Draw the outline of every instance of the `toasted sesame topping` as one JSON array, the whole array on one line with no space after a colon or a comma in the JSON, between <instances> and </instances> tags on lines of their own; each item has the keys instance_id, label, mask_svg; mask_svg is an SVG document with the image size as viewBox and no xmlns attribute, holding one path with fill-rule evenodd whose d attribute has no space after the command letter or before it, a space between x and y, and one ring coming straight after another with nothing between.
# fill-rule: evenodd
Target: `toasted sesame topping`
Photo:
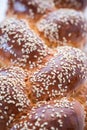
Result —
<instances>
[{"instance_id":1,"label":"toasted sesame topping","mask_svg":"<svg viewBox=\"0 0 87 130\"><path fill-rule=\"evenodd\" d=\"M64 47L58 47L58 53L47 63L46 63L45 67L44 67L40 70L34 73L34 75L30 78L31 84L31 88L33 99L35 98L36 101L41 100L46 100L51 99L57 97L62 97L66 96L70 92L75 89L86 79L87 73L87 58L85 54L79 49L78 49L71 47L66 46Z\"/></svg>"},{"instance_id":2,"label":"toasted sesame topping","mask_svg":"<svg viewBox=\"0 0 87 130\"><path fill-rule=\"evenodd\" d=\"M58 47L56 51L49 48L45 45L44 41L37 36L31 29L28 24L25 20L19 20L15 18L11 18L5 20L0 26L0 60L7 66L12 66L5 68L0 68L0 129L5 130L9 129L10 130L61 130L59 129L66 130L70 129L77 130L84 130L84 113L83 108L80 103L75 100L71 101L67 99L67 96L78 87L80 87L83 82L87 77L87 57L81 50L71 47L66 46L64 47ZM79 47L86 42L85 41L87 33L87 25L86 20L81 12L76 11L71 9L61 9L57 10L57 8L64 7L74 8L78 10L84 8L87 3L87 1L85 5L85 0L8 0L13 3L11 4L12 8L10 8L12 12L11 15L15 14L19 18L24 16L29 20L31 27L35 26L33 29L46 41L50 44L65 45L77 44L73 47Z\"/></svg>"},{"instance_id":3,"label":"toasted sesame topping","mask_svg":"<svg viewBox=\"0 0 87 130\"><path fill-rule=\"evenodd\" d=\"M22 112L28 107L29 109L30 105L30 101L27 96L26 91L24 89L26 86L24 80L24 76L25 76L24 72L20 67L18 70L18 67L13 67L15 68L0 69L0 127L5 129L5 127L10 125L10 123L14 120L15 116L21 112ZM22 77L21 75L22 73Z\"/></svg>"},{"instance_id":4,"label":"toasted sesame topping","mask_svg":"<svg viewBox=\"0 0 87 130\"><path fill-rule=\"evenodd\" d=\"M33 107L29 113L29 116L28 115L28 114L27 114L25 119L23 120L20 118L18 122L14 124L11 130L25 130L27 127L27 129L42 130L58 130L62 128L62 130L64 130L68 128L74 128L74 124L76 126L78 123L79 118L78 120L78 118L77 111L75 107L76 107L76 105L80 107L80 108L78 108L81 112L81 105L74 101L71 102L65 98L64 98L60 100L55 100L51 102L41 101L43 102L38 102L35 107ZM70 120L71 117L73 120L73 124ZM35 118L35 115L37 115L37 118ZM66 126L66 122L68 122L68 123ZM82 116L80 119L82 120ZM77 121L75 120L73 119L77 119ZM76 127L79 128L79 126ZM53 111L54 108L54 113ZM44 110L44 115L43 113ZM32 118L29 118L30 117Z\"/></svg>"},{"instance_id":5,"label":"toasted sesame topping","mask_svg":"<svg viewBox=\"0 0 87 130\"><path fill-rule=\"evenodd\" d=\"M1 75L5 76L10 77L10 78L14 76L14 78L20 79L18 80L21 81L23 85L23 81L27 78L28 74L27 76L27 71L22 69L22 68L15 66L11 66L8 68L6 67L0 68L0 71Z\"/></svg>"},{"instance_id":6,"label":"toasted sesame topping","mask_svg":"<svg viewBox=\"0 0 87 130\"><path fill-rule=\"evenodd\" d=\"M48 54L47 49L44 43L37 35L33 33L34 32L30 30L32 29L29 29L26 22L22 20L20 20L9 18L11 19L8 19L3 23L0 25L0 49L2 56L1 54L1 58L5 60L5 59L9 59L10 61L10 63L17 65L21 67L27 67L29 69L33 68L37 66L42 63L43 58ZM3 54L4 52L4 56L3 58Z\"/></svg>"},{"instance_id":7,"label":"toasted sesame topping","mask_svg":"<svg viewBox=\"0 0 87 130\"><path fill-rule=\"evenodd\" d=\"M57 43L59 45L67 45L67 43L70 43L79 44L79 46L83 46L79 43L81 38L81 40L85 38L86 38L87 32L87 27L86 20L81 12L75 11L76 10L66 9L60 9L58 10L57 10L53 12L52 12L45 16L37 23L37 27L40 32L43 32L45 38L46 38L51 42ZM74 46L76 46L75 44Z\"/></svg>"}]
</instances>

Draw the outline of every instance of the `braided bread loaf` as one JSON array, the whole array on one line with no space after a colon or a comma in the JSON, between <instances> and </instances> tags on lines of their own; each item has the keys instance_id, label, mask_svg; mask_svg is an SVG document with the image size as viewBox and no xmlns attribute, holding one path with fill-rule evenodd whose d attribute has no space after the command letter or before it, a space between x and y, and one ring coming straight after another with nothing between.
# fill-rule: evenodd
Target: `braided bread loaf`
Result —
<instances>
[{"instance_id":1,"label":"braided bread loaf","mask_svg":"<svg viewBox=\"0 0 87 130\"><path fill-rule=\"evenodd\" d=\"M1 65L0 74L0 129L3 130L84 130L85 119L85 115L84 108L85 106L83 102L78 102L82 95L81 92L78 96L78 91L83 91L85 83L87 76L87 57L84 52L80 49L84 48L86 41L87 29L86 20L82 13L75 10L84 10L87 4L84 0L76 0L74 1L70 0L66 1L60 0L59 1L53 0L44 1L38 0L9 0L8 18L0 24L0 67ZM69 8L67 9L58 9L60 8ZM83 93L85 97L86 97L86 93Z\"/></svg>"},{"instance_id":2,"label":"braided bread loaf","mask_svg":"<svg viewBox=\"0 0 87 130\"><path fill-rule=\"evenodd\" d=\"M1 99L1 109L4 113L1 119L1 124L2 130L5 129L10 128L13 123L11 123L15 120L19 119L18 117L17 118L15 117L21 114L22 117L23 110L30 109L30 106L38 101L44 100L48 101L54 99L59 101L56 102L60 102L59 99L65 96L69 96L72 91L81 86L87 75L87 58L84 53L80 50L75 48L66 46L67 47L61 47L57 48L57 50L52 52L43 42L42 40L29 29L23 21L14 19L7 19L2 25L1 23L0 32L1 43L0 50L0 60L3 66L5 62L5 68L6 66L10 66L12 65L21 67L28 70L29 74L28 74L19 68L15 67L1 69L1 95L2 93L1 98L2 96L4 102L3 103ZM76 125L77 129L82 129L83 127L83 113L81 116L81 126L78 126L77 124L71 125L71 129L72 128ZM48 127L46 128L52 128L50 127L56 128L56 127L60 128L59 124L57 127L53 122L53 126L50 126L48 121ZM65 112L66 105L64 104L63 108L64 110L63 110L66 116L66 110ZM7 106L6 112L3 109L3 105L6 104L5 106ZM72 106L74 113L78 113L73 106ZM3 96L7 88L7 95ZM63 120L61 116L61 121L65 123L64 118ZM55 100L53 103L54 107L56 105ZM71 107L67 106L69 107L69 111L71 111ZM5 112L8 116L6 118L5 116ZM40 127L34 129L38 129L43 126L40 125ZM61 106L57 109L61 110ZM82 111L80 107L80 115ZM33 125L29 128L33 129ZM65 129L65 125L61 128ZM4 91L2 87L2 85L4 87ZM70 101L69 104L73 104ZM11 112L9 114L9 108ZM25 125L21 127L25 128ZM21 106L21 101L22 103L23 106ZM30 111L32 112L33 107ZM13 104L19 104L17 105L13 106L15 105ZM70 127L70 126L67 126L67 128ZM4 82L3 80L5 80L5 84ZM29 104L31 101L31 105ZM16 127L18 126L14 126L12 127ZM74 103L77 104L79 103ZM37 110L39 109L38 107ZM27 128L28 130L28 125Z\"/></svg>"},{"instance_id":3,"label":"braided bread loaf","mask_svg":"<svg viewBox=\"0 0 87 130\"><path fill-rule=\"evenodd\" d=\"M68 45L80 48L82 49L85 43L86 43L87 27L86 20L82 13L72 9L57 9L55 6L55 5L52 0L44 1L43 2L40 0L34 0L33 2L30 0L29 1L29 2L26 0L27 1L19 0L21 1L15 0L13 1L11 0L12 3L9 4L14 6L14 11L13 9L11 13L8 14L11 15L16 14L18 18L24 18L28 20L31 27L35 32L39 34L39 36L45 40L46 44L50 47L52 47L64 45ZM82 6L84 5L77 0L76 0L76 4L74 1L75 5L79 2L81 5ZM22 6L24 6L25 10L21 11ZM17 9L21 9L20 10L16 10L15 7L17 7ZM72 4L74 3L70 0L69 0ZM64 2L61 0L60 3ZM55 2L56 4L56 1L54 0ZM67 3L67 2L65 3L66 5ZM41 15L43 14L44 16ZM11 7L13 6L9 6ZM24 5L21 5L22 4ZM17 6L18 4L18 7Z\"/></svg>"}]
</instances>

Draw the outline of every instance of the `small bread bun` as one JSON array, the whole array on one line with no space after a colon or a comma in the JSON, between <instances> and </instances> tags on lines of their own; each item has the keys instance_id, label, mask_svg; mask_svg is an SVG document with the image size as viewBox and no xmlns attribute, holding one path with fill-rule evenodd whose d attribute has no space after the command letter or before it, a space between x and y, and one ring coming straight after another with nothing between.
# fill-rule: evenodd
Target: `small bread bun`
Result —
<instances>
[{"instance_id":1,"label":"small bread bun","mask_svg":"<svg viewBox=\"0 0 87 130\"><path fill-rule=\"evenodd\" d=\"M22 117L21 115L21 118L13 124L11 129L9 130L83 130L84 126L84 112L82 107L81 104L76 101L70 101L66 99L62 99L60 100L56 100L49 102L41 102L37 104L36 105L36 106L31 109L32 110L28 112L24 118L24 116Z\"/></svg>"},{"instance_id":2,"label":"small bread bun","mask_svg":"<svg viewBox=\"0 0 87 130\"><path fill-rule=\"evenodd\" d=\"M17 115L22 112L27 108L30 109L30 107L31 101L29 99L25 90L26 84L25 86L25 82L24 80L26 76L26 74L23 69L22 69L18 67L9 67L11 68L0 69L0 129L3 130L7 130L7 129L14 119L16 115Z\"/></svg>"},{"instance_id":3,"label":"small bread bun","mask_svg":"<svg viewBox=\"0 0 87 130\"><path fill-rule=\"evenodd\" d=\"M87 58L85 54L80 50L79 49L67 46L63 46L65 47L58 47L58 53L48 62L46 64L43 68L36 72L34 74L30 79L29 87L28 90L30 94L31 100L35 101L48 100L54 100L52 99L59 97L57 98L63 97L68 95L69 97L70 92L76 89L81 86L81 85L86 78L87 76Z\"/></svg>"},{"instance_id":4,"label":"small bread bun","mask_svg":"<svg viewBox=\"0 0 87 130\"><path fill-rule=\"evenodd\" d=\"M65 45L69 45L75 47L81 48L81 50L86 42L87 38L86 39L87 35L87 25L86 20L82 13L71 9L61 9L57 10L46 15L41 18L39 22L38 20L37 27L39 31L39 35L45 40L46 40L47 45L51 47Z\"/></svg>"}]
</instances>

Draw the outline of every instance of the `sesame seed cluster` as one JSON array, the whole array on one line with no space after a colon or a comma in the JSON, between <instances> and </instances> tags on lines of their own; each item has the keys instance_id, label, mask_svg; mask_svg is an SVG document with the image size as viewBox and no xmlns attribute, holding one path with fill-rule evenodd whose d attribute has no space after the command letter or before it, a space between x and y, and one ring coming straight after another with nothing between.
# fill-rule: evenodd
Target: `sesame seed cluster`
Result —
<instances>
[{"instance_id":1,"label":"sesame seed cluster","mask_svg":"<svg viewBox=\"0 0 87 130\"><path fill-rule=\"evenodd\" d=\"M76 120L79 122L79 118L82 119L81 115L76 119L76 117L73 115L77 114L77 112L76 107L79 106L78 109L78 110L82 109L79 103L75 102L76 101L70 102L65 98L61 99L60 101L56 100L49 102L44 101L44 102L37 103L36 106L31 109L31 111L29 111L25 117L21 117L17 123L15 123L11 129L12 130L29 130L27 129L32 130L30 129L37 130L62 130L73 129L78 128L76 129L82 130L83 128L83 126L81 124L77 125L75 120ZM73 122L70 122L71 119L73 119ZM81 120L80 121L84 122L85 121Z\"/></svg>"},{"instance_id":2,"label":"sesame seed cluster","mask_svg":"<svg viewBox=\"0 0 87 130\"><path fill-rule=\"evenodd\" d=\"M87 59L84 53L81 52L81 50L71 47L63 46L65 47L58 47L58 51L52 59L46 63L45 67L44 67L38 71L34 73L30 80L32 85L31 91L33 100L34 100L34 97L36 101L40 100L45 100L52 99L56 97L63 97L65 96L75 88L76 88L82 83L85 78L86 80L87 72Z\"/></svg>"},{"instance_id":3,"label":"sesame seed cluster","mask_svg":"<svg viewBox=\"0 0 87 130\"><path fill-rule=\"evenodd\" d=\"M86 40L87 30L86 20L81 11L86 7L87 3L83 0L35 0L8 0L9 8L7 14L8 18L0 24L0 66L2 66L0 69L0 130L83 130L85 121L85 114L83 106L75 98L71 97L73 93L75 93L84 85L87 78L87 57L84 52L79 49L82 49L84 45ZM51 48L56 46L56 48Z\"/></svg>"},{"instance_id":4,"label":"sesame seed cluster","mask_svg":"<svg viewBox=\"0 0 87 130\"><path fill-rule=\"evenodd\" d=\"M30 29L29 28L26 22L22 20L19 20L13 18L7 19L5 22L0 25L0 48L1 54L0 56L1 58L4 52L4 57L1 59L4 60L9 58L10 62L11 63L19 66L22 67L29 69L31 69L37 66L42 63L43 59L47 56L48 52L47 50L48 50L43 41Z\"/></svg>"},{"instance_id":5,"label":"sesame seed cluster","mask_svg":"<svg viewBox=\"0 0 87 130\"><path fill-rule=\"evenodd\" d=\"M53 43L51 44L55 43L60 46L63 45L67 45L67 43L72 45L73 46L78 47L82 47L82 46L81 41L83 42L82 43L86 43L82 41L86 38L87 34L87 25L85 17L84 18L83 13L70 9L60 9L58 10L57 10L46 15L37 23L37 27L39 31L43 33L44 37L48 39L48 40Z\"/></svg>"},{"instance_id":6,"label":"sesame seed cluster","mask_svg":"<svg viewBox=\"0 0 87 130\"><path fill-rule=\"evenodd\" d=\"M87 40L87 25L86 23L87 21L83 14L83 12L81 12L82 7L84 9L85 9L87 5L87 2L84 0L50 0L46 1L38 0L10 0L9 3L9 9L12 10L12 15L14 15L14 14L19 18L23 17L27 19L28 20L31 27L43 40L45 40L47 45L52 48L57 46L61 46L68 45L82 49L83 49ZM25 7L25 10L21 11L23 7L23 10ZM21 10L16 10L16 8L19 9ZM78 11L79 9L80 11ZM8 14L9 16L9 13Z\"/></svg>"},{"instance_id":7,"label":"sesame seed cluster","mask_svg":"<svg viewBox=\"0 0 87 130\"><path fill-rule=\"evenodd\" d=\"M28 97L25 90L26 85L25 84L24 80L26 76L26 73L21 68L17 67L9 67L11 68L0 69L0 129L3 130L9 127L9 126L16 116L18 114L24 111L24 109L29 108L30 108L30 104L31 102Z\"/></svg>"}]
</instances>

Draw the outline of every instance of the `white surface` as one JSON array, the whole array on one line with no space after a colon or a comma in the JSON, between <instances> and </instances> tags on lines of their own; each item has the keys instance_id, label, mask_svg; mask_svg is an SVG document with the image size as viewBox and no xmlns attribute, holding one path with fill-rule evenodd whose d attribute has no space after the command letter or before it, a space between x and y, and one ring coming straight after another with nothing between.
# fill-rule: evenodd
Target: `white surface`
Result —
<instances>
[{"instance_id":1,"label":"white surface","mask_svg":"<svg viewBox=\"0 0 87 130\"><path fill-rule=\"evenodd\" d=\"M8 0L0 0L0 22L5 18L5 14L7 7L7 3L6 5L7 1Z\"/></svg>"},{"instance_id":2,"label":"white surface","mask_svg":"<svg viewBox=\"0 0 87 130\"><path fill-rule=\"evenodd\" d=\"M85 14L86 19L87 17L87 9L86 7Z\"/></svg>"}]
</instances>

